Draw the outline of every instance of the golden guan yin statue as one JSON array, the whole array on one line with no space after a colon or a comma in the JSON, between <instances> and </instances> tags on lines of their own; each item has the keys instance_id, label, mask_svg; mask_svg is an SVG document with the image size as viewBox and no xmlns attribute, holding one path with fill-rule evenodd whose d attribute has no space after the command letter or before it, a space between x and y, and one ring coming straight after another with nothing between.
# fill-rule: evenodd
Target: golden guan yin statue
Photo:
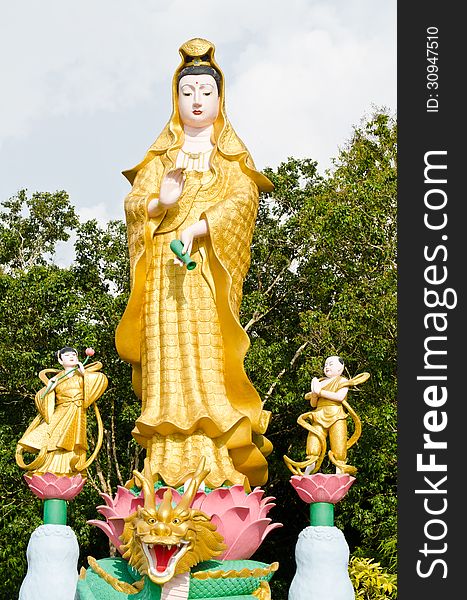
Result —
<instances>
[{"instance_id":1,"label":"golden guan yin statue","mask_svg":"<svg viewBox=\"0 0 467 600\"><path fill-rule=\"evenodd\" d=\"M181 62L175 72L172 85L173 105L170 120L140 163L124 173L132 185L125 204L130 261L131 296L116 332L116 347L121 358L132 365L133 389L142 402L142 410L132 432L137 442L146 448L151 470L169 486L178 487L194 474L202 456L209 472L205 482L209 487L241 483L247 489L267 482L267 457L273 446L264 436L270 416L245 372L244 360L250 341L238 320L243 281L250 264L250 248L257 212L259 191L273 191L272 182L256 170L249 152L232 127L226 115L224 75L214 59L214 44L202 39L193 39L180 46ZM170 249L170 243L177 238L183 243L183 249L198 265L189 272Z\"/></svg>"}]
</instances>

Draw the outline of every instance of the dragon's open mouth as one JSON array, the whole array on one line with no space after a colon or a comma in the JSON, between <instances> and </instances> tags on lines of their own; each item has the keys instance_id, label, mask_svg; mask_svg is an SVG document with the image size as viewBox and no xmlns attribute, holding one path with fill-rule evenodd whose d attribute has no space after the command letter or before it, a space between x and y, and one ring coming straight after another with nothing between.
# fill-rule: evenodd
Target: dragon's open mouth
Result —
<instances>
[{"instance_id":1,"label":"dragon's open mouth","mask_svg":"<svg viewBox=\"0 0 467 600\"><path fill-rule=\"evenodd\" d=\"M187 551L189 546L189 542L183 541L180 543L171 545L165 544L151 544L141 543L149 564L149 578L158 583L163 583L173 576L176 564Z\"/></svg>"}]
</instances>

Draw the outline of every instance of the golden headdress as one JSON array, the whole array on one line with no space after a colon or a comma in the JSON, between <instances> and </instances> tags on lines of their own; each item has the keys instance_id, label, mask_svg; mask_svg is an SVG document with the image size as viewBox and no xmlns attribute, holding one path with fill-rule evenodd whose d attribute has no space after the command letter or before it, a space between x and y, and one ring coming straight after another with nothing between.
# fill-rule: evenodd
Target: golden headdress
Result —
<instances>
[{"instance_id":1,"label":"golden headdress","mask_svg":"<svg viewBox=\"0 0 467 600\"><path fill-rule=\"evenodd\" d=\"M243 172L250 176L257 185L260 191L273 191L273 184L268 178L256 170L253 160L248 150L236 133L227 118L225 107L225 84L224 75L214 58L215 47L213 43L201 38L194 38L184 43L179 49L182 60L175 71L172 82L172 114L169 121L159 136L149 149L143 161L133 168L122 172L132 184L138 171L142 168L157 154L169 153L174 159L178 150L183 144L183 126L180 119L178 107L178 80L180 72L187 66L209 66L219 73L221 84L219 91L220 103L219 114L214 124L213 141L219 154L228 160L237 161ZM215 153L213 159L215 163Z\"/></svg>"}]
</instances>

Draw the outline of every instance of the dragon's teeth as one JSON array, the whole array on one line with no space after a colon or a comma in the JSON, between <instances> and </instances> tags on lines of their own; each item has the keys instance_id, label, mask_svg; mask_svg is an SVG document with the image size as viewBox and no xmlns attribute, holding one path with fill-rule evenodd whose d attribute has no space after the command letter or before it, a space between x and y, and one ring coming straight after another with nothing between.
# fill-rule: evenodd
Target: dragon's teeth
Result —
<instances>
[{"instance_id":1,"label":"dragon's teeth","mask_svg":"<svg viewBox=\"0 0 467 600\"><path fill-rule=\"evenodd\" d=\"M170 551L172 549L172 545L171 544L167 546L168 550Z\"/></svg>"}]
</instances>

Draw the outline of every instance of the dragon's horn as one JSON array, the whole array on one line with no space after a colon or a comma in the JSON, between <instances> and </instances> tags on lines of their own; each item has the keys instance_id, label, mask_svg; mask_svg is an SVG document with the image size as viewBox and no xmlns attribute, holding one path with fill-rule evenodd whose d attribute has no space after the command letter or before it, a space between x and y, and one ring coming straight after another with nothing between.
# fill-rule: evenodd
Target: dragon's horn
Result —
<instances>
[{"instance_id":1,"label":"dragon's horn","mask_svg":"<svg viewBox=\"0 0 467 600\"><path fill-rule=\"evenodd\" d=\"M169 516L173 513L172 504L172 491L169 487L164 493L162 502L159 506L158 511L159 519L163 521L167 521Z\"/></svg>"},{"instance_id":2,"label":"dragon's horn","mask_svg":"<svg viewBox=\"0 0 467 600\"><path fill-rule=\"evenodd\" d=\"M156 507L155 503L154 484L149 462L147 456L144 460L144 467L143 474L133 469L133 474L141 484L143 490L144 498L144 507L147 509L155 509Z\"/></svg>"},{"instance_id":3,"label":"dragon's horn","mask_svg":"<svg viewBox=\"0 0 467 600\"><path fill-rule=\"evenodd\" d=\"M202 457L194 474L191 480L178 505L178 509L185 510L189 508L193 500L200 485L210 471L210 469L205 469L205 457Z\"/></svg>"}]
</instances>

